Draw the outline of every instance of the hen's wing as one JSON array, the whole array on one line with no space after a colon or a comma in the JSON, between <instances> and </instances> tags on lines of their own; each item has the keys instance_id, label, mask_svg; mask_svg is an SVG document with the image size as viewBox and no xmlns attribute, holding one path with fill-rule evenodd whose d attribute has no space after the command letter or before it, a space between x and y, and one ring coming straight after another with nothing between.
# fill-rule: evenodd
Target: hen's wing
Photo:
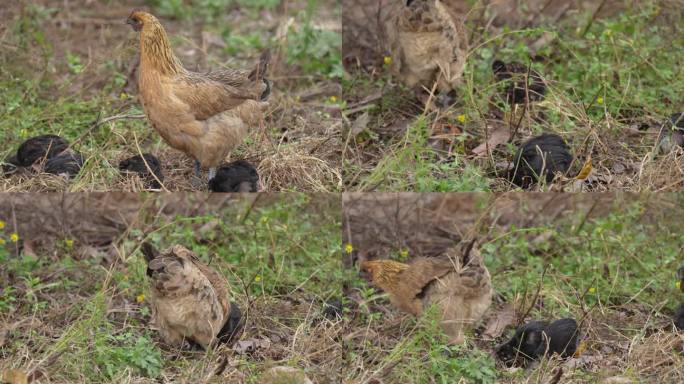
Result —
<instances>
[{"instance_id":1,"label":"hen's wing","mask_svg":"<svg viewBox=\"0 0 684 384\"><path fill-rule=\"evenodd\" d=\"M177 79L178 81L173 84L174 94L182 101L188 105L197 120L204 120L230 109L237 107L246 100L253 100L264 101L270 91L270 82L263 77L267 70L270 59L270 51L266 50L262 54L258 63L251 71L227 68L204 73L188 72Z\"/></svg>"},{"instance_id":2,"label":"hen's wing","mask_svg":"<svg viewBox=\"0 0 684 384\"><path fill-rule=\"evenodd\" d=\"M248 79L249 72L238 70L226 69L202 74L198 73L188 73L177 79L172 86L174 95L189 107L191 112L197 120L201 121L226 111L237 107L247 100L259 100L261 93L267 88L263 82L256 83Z\"/></svg>"},{"instance_id":3,"label":"hen's wing","mask_svg":"<svg viewBox=\"0 0 684 384\"><path fill-rule=\"evenodd\" d=\"M426 288L436 279L443 277L455 269L451 261L439 258L416 258L410 265L410 267L400 273L399 276L400 281L397 287L396 297L406 299L406 304L397 303L399 308L419 316L423 309L422 302L422 297Z\"/></svg>"}]
</instances>

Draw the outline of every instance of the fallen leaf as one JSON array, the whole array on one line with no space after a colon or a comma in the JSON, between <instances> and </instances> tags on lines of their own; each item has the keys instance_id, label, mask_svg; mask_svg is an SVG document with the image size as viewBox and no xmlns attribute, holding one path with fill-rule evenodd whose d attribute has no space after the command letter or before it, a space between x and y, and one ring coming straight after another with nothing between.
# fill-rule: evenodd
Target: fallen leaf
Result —
<instances>
[{"instance_id":1,"label":"fallen leaf","mask_svg":"<svg viewBox=\"0 0 684 384\"><path fill-rule=\"evenodd\" d=\"M584 340L582 341L581 341L576 349L575 353L574 353L573 357L577 358L581 356L586 350L588 346L588 343Z\"/></svg>"},{"instance_id":2,"label":"fallen leaf","mask_svg":"<svg viewBox=\"0 0 684 384\"><path fill-rule=\"evenodd\" d=\"M496 127L490 132L487 140L479 145L471 151L474 155L479 156L487 153L487 150L491 151L498 146L507 142L510 138L510 130L505 126L501 125Z\"/></svg>"},{"instance_id":3,"label":"fallen leaf","mask_svg":"<svg viewBox=\"0 0 684 384\"><path fill-rule=\"evenodd\" d=\"M592 163L592 159L590 154L582 167L582 168L578 175L576 177L577 180L586 180L589 176L592 170L593 170Z\"/></svg>"},{"instance_id":4,"label":"fallen leaf","mask_svg":"<svg viewBox=\"0 0 684 384\"><path fill-rule=\"evenodd\" d=\"M513 306L509 304L505 304L496 314L495 316L490 318L482 335L490 339L495 339L502 335L507 327L515 324L516 320L516 315Z\"/></svg>"}]
</instances>

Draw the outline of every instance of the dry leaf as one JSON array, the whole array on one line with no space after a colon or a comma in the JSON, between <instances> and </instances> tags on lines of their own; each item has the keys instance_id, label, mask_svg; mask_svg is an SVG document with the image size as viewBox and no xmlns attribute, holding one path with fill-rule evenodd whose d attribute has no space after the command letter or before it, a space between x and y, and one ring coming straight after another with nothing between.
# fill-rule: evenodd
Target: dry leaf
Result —
<instances>
[{"instance_id":1,"label":"dry leaf","mask_svg":"<svg viewBox=\"0 0 684 384\"><path fill-rule=\"evenodd\" d=\"M482 335L490 339L495 339L502 335L507 327L515 324L516 320L516 315L513 306L509 304L505 304L496 314L495 316L490 318Z\"/></svg>"},{"instance_id":2,"label":"dry leaf","mask_svg":"<svg viewBox=\"0 0 684 384\"><path fill-rule=\"evenodd\" d=\"M573 357L577 358L581 356L586 350L588 346L587 342L583 340L579 343L579 344L573 356Z\"/></svg>"},{"instance_id":3,"label":"dry leaf","mask_svg":"<svg viewBox=\"0 0 684 384\"><path fill-rule=\"evenodd\" d=\"M487 153L487 150L491 151L498 146L507 142L510 138L510 131L506 126L501 125L496 127L489 133L488 140L482 143L475 148L471 151L474 155L479 156Z\"/></svg>"},{"instance_id":4,"label":"dry leaf","mask_svg":"<svg viewBox=\"0 0 684 384\"><path fill-rule=\"evenodd\" d=\"M592 159L590 154L582 167L582 168L578 175L576 177L577 180L586 180L589 176L592 170L593 170L592 163Z\"/></svg>"}]
</instances>

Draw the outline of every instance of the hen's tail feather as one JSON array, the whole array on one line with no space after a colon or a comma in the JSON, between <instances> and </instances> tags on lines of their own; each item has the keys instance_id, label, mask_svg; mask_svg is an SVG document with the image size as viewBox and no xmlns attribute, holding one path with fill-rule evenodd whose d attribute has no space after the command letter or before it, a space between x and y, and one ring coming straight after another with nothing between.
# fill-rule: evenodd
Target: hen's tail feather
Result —
<instances>
[{"instance_id":1,"label":"hen's tail feather","mask_svg":"<svg viewBox=\"0 0 684 384\"><path fill-rule=\"evenodd\" d=\"M469 264L470 260L470 253L472 250L476 242L476 239L472 239L472 240L465 244L462 251L463 257L463 265L465 265Z\"/></svg>"},{"instance_id":2,"label":"hen's tail feather","mask_svg":"<svg viewBox=\"0 0 684 384\"><path fill-rule=\"evenodd\" d=\"M251 81L255 81L262 78L268 69L268 66L271 58L271 54L269 49L265 49L262 53L260 57L259 62L257 65L248 76Z\"/></svg>"},{"instance_id":3,"label":"hen's tail feather","mask_svg":"<svg viewBox=\"0 0 684 384\"><path fill-rule=\"evenodd\" d=\"M260 57L259 62L257 65L247 77L252 81L256 81L261 80L266 84L266 88L260 96L260 101L265 101L269 97L271 90L271 82L263 76L267 72L271 57L271 53L269 49L265 49L262 53Z\"/></svg>"},{"instance_id":4,"label":"hen's tail feather","mask_svg":"<svg viewBox=\"0 0 684 384\"><path fill-rule=\"evenodd\" d=\"M217 339L219 343L226 343L230 341L234 336L238 334L243 325L242 318L242 313L238 306L236 302L230 302L230 311L227 319L224 325L217 335Z\"/></svg>"}]
</instances>

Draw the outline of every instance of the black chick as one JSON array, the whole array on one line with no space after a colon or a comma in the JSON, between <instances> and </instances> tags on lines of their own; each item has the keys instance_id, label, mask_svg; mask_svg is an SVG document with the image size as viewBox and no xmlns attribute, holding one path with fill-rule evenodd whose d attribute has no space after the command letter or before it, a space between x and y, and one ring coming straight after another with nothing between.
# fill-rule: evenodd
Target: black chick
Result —
<instances>
[{"instance_id":1,"label":"black chick","mask_svg":"<svg viewBox=\"0 0 684 384\"><path fill-rule=\"evenodd\" d=\"M511 105L516 104L525 104L529 93L529 102L542 100L545 94L546 88L545 84L541 76L537 71L530 69L528 77L528 67L518 62L514 62L506 63L500 60L495 60L492 65L492 70L494 74L496 81L500 83L504 89L506 102ZM527 85L525 81L527 77Z\"/></svg>"},{"instance_id":2,"label":"black chick","mask_svg":"<svg viewBox=\"0 0 684 384\"><path fill-rule=\"evenodd\" d=\"M564 358L574 355L578 346L579 336L579 330L577 322L571 318L565 318L549 323L542 321L532 321L518 328L512 338L504 344L498 347L497 352L497 356L503 361L508 364L514 364L540 358L546 355L558 354Z\"/></svg>"},{"instance_id":3,"label":"black chick","mask_svg":"<svg viewBox=\"0 0 684 384\"><path fill-rule=\"evenodd\" d=\"M18 149L16 157L18 165L26 167L33 165L37 161L43 159L49 159L66 150L69 146L69 142L57 135L39 135L41 136L32 137L21 144Z\"/></svg>"},{"instance_id":4,"label":"black chick","mask_svg":"<svg viewBox=\"0 0 684 384\"><path fill-rule=\"evenodd\" d=\"M675 330L680 331L684 331L684 304L680 304L676 310L673 320L675 328Z\"/></svg>"},{"instance_id":5,"label":"black chick","mask_svg":"<svg viewBox=\"0 0 684 384\"><path fill-rule=\"evenodd\" d=\"M516 154L513 169L509 171L509 179L516 185L522 188L527 188L538 181L540 177L544 178L548 184L554 179L556 173L563 173L567 172L573 159L568 146L560 136L553 134L544 134L532 138L523 144Z\"/></svg>"},{"instance_id":6,"label":"black chick","mask_svg":"<svg viewBox=\"0 0 684 384\"><path fill-rule=\"evenodd\" d=\"M673 113L665 123L661 130L659 138L659 145L661 153L668 153L672 151L676 145L684 149L684 113Z\"/></svg>"},{"instance_id":7,"label":"black chick","mask_svg":"<svg viewBox=\"0 0 684 384\"><path fill-rule=\"evenodd\" d=\"M160 189L162 185L158 182L163 182L164 178L161 167L161 163L153 154L146 153L141 156L137 155L121 161L119 164L119 169L124 173L137 173L146 184L147 188L156 189Z\"/></svg>"},{"instance_id":8,"label":"black chick","mask_svg":"<svg viewBox=\"0 0 684 384\"><path fill-rule=\"evenodd\" d=\"M677 272L677 279L679 280L680 284L680 289L683 293L684 291L684 266L683 266L679 268Z\"/></svg>"},{"instance_id":9,"label":"black chick","mask_svg":"<svg viewBox=\"0 0 684 384\"><path fill-rule=\"evenodd\" d=\"M66 151L58 155L49 158L44 167L44 172L57 175L65 175L71 178L75 177L80 171L84 163L84 158L80 153L72 151Z\"/></svg>"},{"instance_id":10,"label":"black chick","mask_svg":"<svg viewBox=\"0 0 684 384\"><path fill-rule=\"evenodd\" d=\"M218 343L228 343L233 340L236 335L240 333L243 328L244 323L242 313L238 306L235 302L231 301L230 310L228 317L224 325L217 335L217 339Z\"/></svg>"},{"instance_id":11,"label":"black chick","mask_svg":"<svg viewBox=\"0 0 684 384\"><path fill-rule=\"evenodd\" d=\"M324 317L333 320L343 317L343 302L339 299L333 299L324 303L324 308L322 313Z\"/></svg>"},{"instance_id":12,"label":"black chick","mask_svg":"<svg viewBox=\"0 0 684 384\"><path fill-rule=\"evenodd\" d=\"M209 181L209 187L212 192L257 192L258 188L258 174L253 165L243 160L239 160L219 168L215 177Z\"/></svg>"}]
</instances>

